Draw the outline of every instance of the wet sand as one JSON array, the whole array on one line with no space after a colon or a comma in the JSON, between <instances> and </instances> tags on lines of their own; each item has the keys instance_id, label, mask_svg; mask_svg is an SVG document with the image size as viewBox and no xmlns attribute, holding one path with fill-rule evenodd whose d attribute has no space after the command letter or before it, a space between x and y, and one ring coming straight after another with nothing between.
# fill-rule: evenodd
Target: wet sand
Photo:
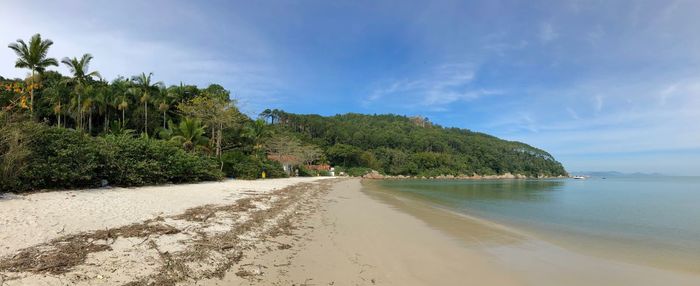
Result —
<instances>
[{"instance_id":1,"label":"wet sand","mask_svg":"<svg viewBox=\"0 0 700 286\"><path fill-rule=\"evenodd\" d=\"M514 227L504 226L493 222L443 209L429 203L378 188L371 182L365 182L365 193L393 209L410 215L436 230L449 236L463 247L479 251L483 255L497 261L496 266L500 268L502 273L525 285L660 285L700 285L700 274L687 272L686 268L652 267L642 263L633 263L623 260L612 259L605 256L593 256L577 252L578 248L567 246L576 243L574 239L561 244L559 238L550 240L545 237L522 231ZM609 248L609 253L616 250Z\"/></svg>"},{"instance_id":2,"label":"wet sand","mask_svg":"<svg viewBox=\"0 0 700 286\"><path fill-rule=\"evenodd\" d=\"M240 264L256 265L262 274L253 279L241 279L239 270L232 271L222 280L211 280L202 285L522 285L502 269L495 266L495 261L488 255L460 246L459 242L427 225L422 221L402 212L393 209L362 192L360 179L351 179L337 184L327 195L318 212L307 220L303 228L310 229L293 248L287 251L275 251L253 256Z\"/></svg>"},{"instance_id":3,"label":"wet sand","mask_svg":"<svg viewBox=\"0 0 700 286\"><path fill-rule=\"evenodd\" d=\"M78 192L38 194L30 196L31 202L16 201L17 205L4 203L50 220L49 211L37 207L62 202L67 205L96 204L109 207L104 214L129 216L142 215L151 219L130 221L131 225L93 231L94 224L71 220L70 234L48 232L53 240L39 244L47 235L23 244L33 245L0 259L0 285L343 285L650 285L700 285L700 276L584 255L510 227L444 210L424 202L373 188L358 179L323 180L307 179L286 180L247 182L232 190L232 182L122 190L92 193ZM4 232L3 236L21 238L46 229L31 229L21 224L14 224L13 232ZM132 214L111 201L112 195L129 198L140 209ZM100 215L98 210L62 208L62 219L72 212ZM147 204L133 200L159 197L164 201ZM105 225L124 222L102 220ZM4 244L5 252L13 248ZM73 256L65 256L68 249Z\"/></svg>"}]
</instances>

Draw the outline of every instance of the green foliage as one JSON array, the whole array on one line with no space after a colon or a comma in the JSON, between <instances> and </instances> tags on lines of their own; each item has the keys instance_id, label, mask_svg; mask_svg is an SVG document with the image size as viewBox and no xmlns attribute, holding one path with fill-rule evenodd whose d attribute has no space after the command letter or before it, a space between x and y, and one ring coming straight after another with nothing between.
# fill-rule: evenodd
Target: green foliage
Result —
<instances>
[{"instance_id":1,"label":"green foliage","mask_svg":"<svg viewBox=\"0 0 700 286\"><path fill-rule=\"evenodd\" d=\"M119 136L93 137L77 131L53 127L43 127L36 133L29 147L31 151L27 165L18 176L19 183L14 191L21 191L46 188L50 189L97 187L105 180L111 185L120 186L135 186L152 184L194 182L208 180L217 180L223 177L215 160L188 153L170 142L150 139L133 138L129 136Z\"/></svg>"},{"instance_id":2,"label":"green foliage","mask_svg":"<svg viewBox=\"0 0 700 286\"><path fill-rule=\"evenodd\" d=\"M304 165L300 165L298 168L299 172L298 173L300 177L311 177L318 176L319 174L319 172L315 170L313 170L307 169Z\"/></svg>"},{"instance_id":3,"label":"green foliage","mask_svg":"<svg viewBox=\"0 0 700 286\"><path fill-rule=\"evenodd\" d=\"M371 172L372 170L371 168L363 167L351 167L353 168L349 168L346 170L345 171L347 175L355 177L360 177Z\"/></svg>"},{"instance_id":4,"label":"green foliage","mask_svg":"<svg viewBox=\"0 0 700 286\"><path fill-rule=\"evenodd\" d=\"M103 138L96 138L99 143L105 147L105 157L109 159L105 166L105 174L104 178L117 185L126 185L124 186L169 183L177 183L192 182L221 179L223 175L219 170L219 163L214 159L195 154L187 153L176 145L166 141L151 139L138 139L125 136L108 136Z\"/></svg>"},{"instance_id":5,"label":"green foliage","mask_svg":"<svg viewBox=\"0 0 700 286\"><path fill-rule=\"evenodd\" d=\"M511 173L532 176L545 175L549 176L566 175L566 170L549 153L520 142L505 141L489 135L456 128L446 128L430 123L425 118L390 115L371 115L349 114L324 117L317 115L298 115L273 110L262 112L261 117L271 119L279 129L298 134L304 141L316 144L323 148L331 164L337 166L370 168L390 175L467 175L478 174L485 175Z\"/></svg>"},{"instance_id":6,"label":"green foliage","mask_svg":"<svg viewBox=\"0 0 700 286\"><path fill-rule=\"evenodd\" d=\"M26 120L25 116L9 114L0 110L0 191L14 189L21 185L18 177L28 165L28 158L32 152L29 146L33 139L33 135L41 125L30 120Z\"/></svg>"},{"instance_id":7,"label":"green foliage","mask_svg":"<svg viewBox=\"0 0 700 286\"><path fill-rule=\"evenodd\" d=\"M227 177L242 179L256 179L261 178L263 170L264 172L265 170L267 178L283 178L287 176L282 167L278 162L258 158L257 156L244 154L243 152L237 151L229 151L222 154L223 170Z\"/></svg>"}]
</instances>

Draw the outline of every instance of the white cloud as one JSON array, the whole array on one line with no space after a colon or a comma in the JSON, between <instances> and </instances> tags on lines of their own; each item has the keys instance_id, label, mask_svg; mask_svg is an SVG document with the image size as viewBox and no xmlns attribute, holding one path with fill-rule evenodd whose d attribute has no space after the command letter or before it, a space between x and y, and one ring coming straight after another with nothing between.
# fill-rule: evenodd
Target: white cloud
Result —
<instances>
[{"instance_id":1,"label":"white cloud","mask_svg":"<svg viewBox=\"0 0 700 286\"><path fill-rule=\"evenodd\" d=\"M4 4L0 14L0 27L13 27L0 33L0 43L6 45L20 38L26 40L36 33L54 41L48 55L59 60L64 57L78 57L85 53L90 53L95 57L90 68L98 71L109 80L121 75L127 77L144 72L153 72L155 79L169 85L182 83L203 86L213 83L220 84L230 90L245 112L254 113L271 101L276 100L275 95L285 87L275 61L273 48L256 31L242 25L226 28L226 38L220 33L193 35L186 31L187 25L196 22L206 27L210 24L203 22L201 13L195 9L187 9L186 13L177 5L168 6L151 15L147 6L140 10L126 5L111 8L129 10L127 19L116 15L126 11L99 12L104 14L96 15L95 3L68 3L59 13L37 3L11 2ZM15 55L8 49L0 49L0 75L7 77L23 77L27 71L14 68ZM163 25L172 30L183 30L182 33L157 34L154 24ZM213 43L200 43L195 40L214 36ZM226 45L226 49L213 49L209 44ZM68 70L61 66L52 68L68 75ZM30 21L26 21L26 16L32 13L36 16ZM114 25L115 16L119 19L125 23ZM227 42L246 43L228 46ZM154 23L152 18L163 18ZM146 6L151 3L141 3Z\"/></svg>"},{"instance_id":2,"label":"white cloud","mask_svg":"<svg viewBox=\"0 0 700 286\"><path fill-rule=\"evenodd\" d=\"M375 102L385 99L395 101L400 98L397 103L410 108L427 108L434 111L445 111L447 106L456 102L474 100L483 96L499 94L502 91L471 87L471 84L475 77L475 68L470 64L458 63L460 64L444 64L422 74L417 78L399 80L393 81L381 87L373 89L369 96L364 99L363 105L367 106Z\"/></svg>"},{"instance_id":3,"label":"white cloud","mask_svg":"<svg viewBox=\"0 0 700 286\"><path fill-rule=\"evenodd\" d=\"M540 25L539 32L539 37L542 43L548 43L558 38L558 34L552 24L548 22L545 22Z\"/></svg>"}]
</instances>

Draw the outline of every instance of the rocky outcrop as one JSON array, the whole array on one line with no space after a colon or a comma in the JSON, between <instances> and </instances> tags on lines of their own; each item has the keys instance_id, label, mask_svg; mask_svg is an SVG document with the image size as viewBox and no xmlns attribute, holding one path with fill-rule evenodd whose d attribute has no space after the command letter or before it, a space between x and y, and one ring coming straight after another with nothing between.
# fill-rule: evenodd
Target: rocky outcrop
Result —
<instances>
[{"instance_id":1,"label":"rocky outcrop","mask_svg":"<svg viewBox=\"0 0 700 286\"><path fill-rule=\"evenodd\" d=\"M373 169L372 171L364 175L362 178L369 179L383 179L386 177Z\"/></svg>"}]
</instances>

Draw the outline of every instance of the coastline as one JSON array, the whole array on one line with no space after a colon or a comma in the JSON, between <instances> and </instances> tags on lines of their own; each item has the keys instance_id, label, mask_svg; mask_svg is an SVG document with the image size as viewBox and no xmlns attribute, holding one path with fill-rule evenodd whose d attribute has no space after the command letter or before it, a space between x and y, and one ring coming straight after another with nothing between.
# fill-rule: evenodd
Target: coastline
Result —
<instances>
[{"instance_id":1,"label":"coastline","mask_svg":"<svg viewBox=\"0 0 700 286\"><path fill-rule=\"evenodd\" d=\"M202 285L415 285L464 285L466 281L475 285L521 285L506 271L496 266L491 258L477 251L462 247L456 241L409 215L393 209L363 192L360 179L346 179L334 185L333 190L325 196L317 213L304 223L301 229L308 230L287 241L297 242L288 250L262 253L244 260L240 264L252 266L259 275L240 277L240 269L232 269L222 280L214 279L206 281Z\"/></svg>"},{"instance_id":2,"label":"coastline","mask_svg":"<svg viewBox=\"0 0 700 286\"><path fill-rule=\"evenodd\" d=\"M514 179L556 179L573 178L570 176L548 176L544 175L534 176L529 176L521 174L515 174L509 173L494 175L480 175L476 174L468 175L442 175L425 177L427 176L415 176L393 175L384 175L374 170L362 176L361 178L366 179L391 180L409 180L413 179L420 180L491 180Z\"/></svg>"},{"instance_id":3,"label":"coastline","mask_svg":"<svg viewBox=\"0 0 700 286\"><path fill-rule=\"evenodd\" d=\"M564 243L559 239L522 230L516 225L504 225L491 220L453 211L439 206L391 191L386 191L373 185L379 181L367 180L365 191L368 195L392 208L410 215L459 242L461 246L478 250L484 255L489 256L498 261L497 265L503 272L513 276L518 281L527 285L658 285L699 285L700 275L696 272L688 272L686 268L652 266L632 260L622 259L617 255L610 254L602 255L579 251L575 240ZM607 249L608 253L618 249Z\"/></svg>"},{"instance_id":4,"label":"coastline","mask_svg":"<svg viewBox=\"0 0 700 286\"><path fill-rule=\"evenodd\" d=\"M0 261L0 285L170 285L463 285L467 282L477 285L698 285L700 276L631 264L577 253L513 228L487 220L458 214L409 198L371 188L375 181L355 178L318 179L304 178L254 181L240 181L114 190L75 191L33 194L23 199L0 200L0 212L8 213L10 202L44 207L31 209L13 207L31 219L25 221L0 221L11 232L3 232L2 248L5 252ZM43 229L44 225L67 219L75 215L69 226ZM62 204L67 207L57 209L42 209ZM94 221L86 220L84 216L94 216ZM104 226L97 226L93 223L100 220ZM41 227L27 226L43 223Z\"/></svg>"}]
</instances>

